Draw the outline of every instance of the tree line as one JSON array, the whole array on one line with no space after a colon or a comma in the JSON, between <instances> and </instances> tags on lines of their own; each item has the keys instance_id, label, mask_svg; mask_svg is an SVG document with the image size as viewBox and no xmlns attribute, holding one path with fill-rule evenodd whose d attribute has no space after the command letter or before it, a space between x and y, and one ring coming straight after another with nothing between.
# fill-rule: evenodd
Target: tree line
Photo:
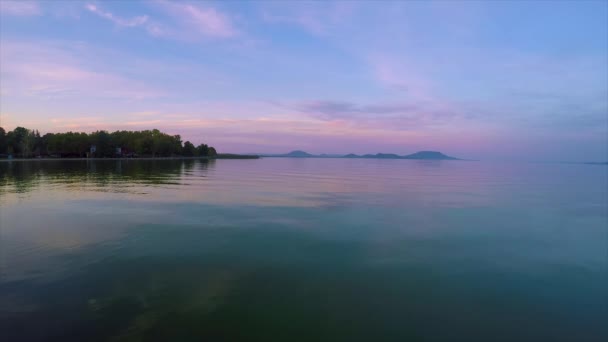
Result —
<instances>
[{"instance_id":1,"label":"tree line","mask_svg":"<svg viewBox=\"0 0 608 342\"><path fill-rule=\"evenodd\" d=\"M121 156L136 157L202 156L213 157L217 155L216 149L204 143L196 146L189 141L182 142L181 135L171 135L161 132L157 129L140 131L116 131L111 133L101 130L88 134L83 132L49 133L43 135L37 130L31 130L23 127L19 127L7 132L0 126L0 156L10 155L21 158L44 157L117 157Z\"/></svg>"}]
</instances>

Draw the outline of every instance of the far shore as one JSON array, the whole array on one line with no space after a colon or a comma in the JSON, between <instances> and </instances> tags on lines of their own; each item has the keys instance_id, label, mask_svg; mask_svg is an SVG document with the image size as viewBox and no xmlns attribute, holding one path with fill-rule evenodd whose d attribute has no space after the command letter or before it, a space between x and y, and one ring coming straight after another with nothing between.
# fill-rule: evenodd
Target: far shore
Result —
<instances>
[{"instance_id":1,"label":"far shore","mask_svg":"<svg viewBox=\"0 0 608 342\"><path fill-rule=\"evenodd\" d=\"M14 158L10 159L6 158L0 159L0 162L27 161L97 161L120 160L191 160L204 160L227 159L259 159L261 156L252 155L224 154L219 154L216 156L211 157L207 156L194 156L190 157L186 156L164 157L120 157L98 158L86 158L82 157L72 158L53 158L49 157L37 158Z\"/></svg>"}]
</instances>

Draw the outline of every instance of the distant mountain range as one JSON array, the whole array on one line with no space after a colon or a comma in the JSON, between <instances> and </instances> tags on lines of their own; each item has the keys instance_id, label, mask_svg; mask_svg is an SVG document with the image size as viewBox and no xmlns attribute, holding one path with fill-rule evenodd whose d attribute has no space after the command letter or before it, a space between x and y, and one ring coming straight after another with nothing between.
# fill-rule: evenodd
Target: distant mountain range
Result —
<instances>
[{"instance_id":1,"label":"distant mountain range","mask_svg":"<svg viewBox=\"0 0 608 342\"><path fill-rule=\"evenodd\" d=\"M331 155L327 154L315 155L300 150L296 150L285 154L261 154L262 157L276 157L299 158L356 158L379 159L405 159L428 160L459 160L459 158L450 157L440 152L434 151L421 151L408 155L401 156L396 154L391 154L383 153L359 155L354 154L340 155Z\"/></svg>"}]
</instances>

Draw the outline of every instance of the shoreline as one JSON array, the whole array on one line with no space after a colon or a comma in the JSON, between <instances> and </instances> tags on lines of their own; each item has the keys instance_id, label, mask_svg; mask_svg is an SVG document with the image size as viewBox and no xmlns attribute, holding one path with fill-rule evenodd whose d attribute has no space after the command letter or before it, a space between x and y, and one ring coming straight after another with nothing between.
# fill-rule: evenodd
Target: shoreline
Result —
<instances>
[{"instance_id":1,"label":"shoreline","mask_svg":"<svg viewBox=\"0 0 608 342\"><path fill-rule=\"evenodd\" d=\"M200 156L189 157L185 156L173 157L138 157L134 158L130 157L121 157L99 158L86 158L82 157L72 158L16 158L10 159L6 158L0 159L0 162L11 162L16 161L20 162L25 161L91 161L130 160L205 160L228 159L260 159L261 157L257 155L220 154L214 157Z\"/></svg>"}]
</instances>

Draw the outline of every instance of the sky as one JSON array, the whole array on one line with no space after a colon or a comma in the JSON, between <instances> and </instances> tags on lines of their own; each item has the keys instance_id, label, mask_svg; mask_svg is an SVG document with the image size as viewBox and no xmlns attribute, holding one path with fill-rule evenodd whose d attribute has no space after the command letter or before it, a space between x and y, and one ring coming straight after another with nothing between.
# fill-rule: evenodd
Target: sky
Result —
<instances>
[{"instance_id":1,"label":"sky","mask_svg":"<svg viewBox=\"0 0 608 342\"><path fill-rule=\"evenodd\" d=\"M279 153L297 149L313 153L411 153L421 150L436 150L461 158L558 161L608 161L608 1L309 1L88 1L1 1L0 6L0 125L8 130L20 126L45 132L158 129L196 143L207 143L226 153Z\"/></svg>"}]
</instances>

